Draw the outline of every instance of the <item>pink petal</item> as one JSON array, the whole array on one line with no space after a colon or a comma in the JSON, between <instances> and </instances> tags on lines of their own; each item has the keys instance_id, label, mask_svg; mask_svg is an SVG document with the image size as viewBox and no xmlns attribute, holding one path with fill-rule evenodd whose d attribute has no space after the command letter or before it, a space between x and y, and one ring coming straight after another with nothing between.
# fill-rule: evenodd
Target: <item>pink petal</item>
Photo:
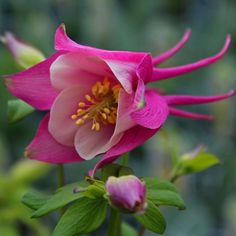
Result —
<instances>
[{"instance_id":1,"label":"pink petal","mask_svg":"<svg viewBox=\"0 0 236 236\"><path fill-rule=\"evenodd\" d=\"M168 116L169 112L169 109L165 100L154 90L147 90L145 93L145 107L140 109L136 111L131 114L132 119L138 124L144 127L152 129L156 129L161 127L166 120Z\"/></svg>"},{"instance_id":2,"label":"pink petal","mask_svg":"<svg viewBox=\"0 0 236 236\"><path fill-rule=\"evenodd\" d=\"M185 111L178 109L170 107L169 109L170 111L170 115L183 117L186 118L194 119L207 120L211 120L214 118L210 115L207 115L201 114Z\"/></svg>"},{"instance_id":3,"label":"pink petal","mask_svg":"<svg viewBox=\"0 0 236 236\"><path fill-rule=\"evenodd\" d=\"M49 113L45 116L45 117L40 124L37 132L36 135L33 140L27 148L26 147L25 155L31 159L32 159L45 162L54 163L66 163L79 162L83 160L80 157L74 148L65 146L58 143L51 135L48 131Z\"/></svg>"},{"instance_id":4,"label":"pink petal","mask_svg":"<svg viewBox=\"0 0 236 236\"><path fill-rule=\"evenodd\" d=\"M157 68L153 70L152 81L168 79L169 78L178 76L193 71L211 64L216 62L222 58L227 51L229 47L231 41L231 37L229 34L226 39L225 44L223 48L219 53L214 56L204 59L201 60L197 62L181 66L170 68Z\"/></svg>"},{"instance_id":5,"label":"pink petal","mask_svg":"<svg viewBox=\"0 0 236 236\"><path fill-rule=\"evenodd\" d=\"M74 146L74 137L79 127L75 123L75 121L71 119L71 116L76 113L78 107L78 103L85 100L84 96L90 91L90 87L86 87L84 83L79 86L76 86L63 90L58 96L53 104L50 112L49 131L54 138L61 144L70 146Z\"/></svg>"},{"instance_id":6,"label":"pink petal","mask_svg":"<svg viewBox=\"0 0 236 236\"><path fill-rule=\"evenodd\" d=\"M214 96L197 96L179 95L170 95L164 96L164 98L169 105L185 105L198 104L214 102L226 99L235 95L236 94L235 91L232 90L227 93L222 95Z\"/></svg>"},{"instance_id":7,"label":"pink petal","mask_svg":"<svg viewBox=\"0 0 236 236\"><path fill-rule=\"evenodd\" d=\"M111 138L114 132L114 126L110 125L105 125L101 124L101 129L98 131L91 130L92 122L86 122L84 125L80 126L75 136L75 144L74 144L77 151L82 158L86 160L90 160L96 156L105 152L114 145L118 142L122 135L122 134L116 136L113 140L113 142L111 142Z\"/></svg>"},{"instance_id":8,"label":"pink petal","mask_svg":"<svg viewBox=\"0 0 236 236\"><path fill-rule=\"evenodd\" d=\"M167 60L171 57L173 56L185 45L191 34L191 29L187 29L185 33L181 39L174 47L163 53L153 58L153 65L157 65Z\"/></svg>"},{"instance_id":9,"label":"pink petal","mask_svg":"<svg viewBox=\"0 0 236 236\"><path fill-rule=\"evenodd\" d=\"M138 125L126 131L125 133L119 142L108 151L105 155L96 165L93 170L92 174L93 176L97 169L101 168L105 165L114 161L121 155L130 151L139 146L154 135L158 130L159 129L148 129Z\"/></svg>"},{"instance_id":10,"label":"pink petal","mask_svg":"<svg viewBox=\"0 0 236 236\"><path fill-rule=\"evenodd\" d=\"M50 79L49 69L51 65L62 53L55 53L50 57L42 62L26 70L12 75L6 76L6 85L13 95L21 99L29 104L34 107L40 110L46 110L50 109L58 93L55 89L51 86Z\"/></svg>"},{"instance_id":11,"label":"pink petal","mask_svg":"<svg viewBox=\"0 0 236 236\"><path fill-rule=\"evenodd\" d=\"M134 96L130 95L123 90L120 90L119 97L118 107L117 114L117 119L115 128L113 136L112 135L111 139L114 144L113 139L116 139L116 136L121 134L132 127L136 125L136 124L132 119L130 115L130 114L134 108Z\"/></svg>"},{"instance_id":12,"label":"pink petal","mask_svg":"<svg viewBox=\"0 0 236 236\"><path fill-rule=\"evenodd\" d=\"M59 57L52 65L50 70L51 72L51 80L52 84L56 89L60 90L78 85L86 84L86 86L90 86L90 89L98 80L102 80L106 76L111 77L113 76L107 65L101 60L97 58L89 56L79 52L74 52L72 53L68 53Z\"/></svg>"}]
</instances>

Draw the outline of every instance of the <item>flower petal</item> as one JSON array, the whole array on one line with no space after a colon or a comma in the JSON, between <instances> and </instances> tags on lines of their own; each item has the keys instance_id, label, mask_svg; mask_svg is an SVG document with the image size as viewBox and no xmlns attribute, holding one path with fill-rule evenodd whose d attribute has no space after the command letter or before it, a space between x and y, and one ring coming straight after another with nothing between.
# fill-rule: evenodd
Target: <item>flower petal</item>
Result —
<instances>
[{"instance_id":1,"label":"flower petal","mask_svg":"<svg viewBox=\"0 0 236 236\"><path fill-rule=\"evenodd\" d=\"M131 114L132 119L138 124L144 127L152 129L156 129L162 126L164 122L165 122L167 118L169 113L169 109L167 104L165 100L154 90L147 90L145 93L145 104L144 108L142 108L136 111Z\"/></svg>"},{"instance_id":2,"label":"flower petal","mask_svg":"<svg viewBox=\"0 0 236 236\"><path fill-rule=\"evenodd\" d=\"M69 147L59 144L51 135L48 131L49 114L47 114L40 124L37 132L36 135L33 140L26 149L25 154L28 157L35 160L52 163L66 163L79 162L83 160L80 157L76 151L73 147Z\"/></svg>"},{"instance_id":3,"label":"flower petal","mask_svg":"<svg viewBox=\"0 0 236 236\"><path fill-rule=\"evenodd\" d=\"M132 150L140 145L153 136L158 130L159 129L148 129L138 125L126 131L119 142L109 150L107 152L101 160L97 163L92 172L93 176L96 171L96 170L101 168L105 165L114 161L119 158L119 156Z\"/></svg>"},{"instance_id":4,"label":"flower petal","mask_svg":"<svg viewBox=\"0 0 236 236\"><path fill-rule=\"evenodd\" d=\"M71 52L73 53L68 53L57 58L57 59L52 65L50 70L51 74L51 80L52 84L56 89L61 90L78 85L86 84L86 86L90 86L90 89L98 80L102 80L106 75L110 78L113 76L107 65L101 60L97 58L85 55L84 53L76 52Z\"/></svg>"},{"instance_id":5,"label":"flower petal","mask_svg":"<svg viewBox=\"0 0 236 236\"><path fill-rule=\"evenodd\" d=\"M191 34L191 29L187 29L185 33L181 39L174 47L163 53L153 58L153 65L157 65L167 60L173 56L185 45Z\"/></svg>"},{"instance_id":6,"label":"flower petal","mask_svg":"<svg viewBox=\"0 0 236 236\"><path fill-rule=\"evenodd\" d=\"M51 65L56 59L59 56L63 54L61 52L54 54L50 57L42 62L26 70L15 74L6 76L6 85L13 95L21 99L37 109L42 110L46 110L50 109L58 93L51 85L50 80L50 76L49 69Z\"/></svg>"},{"instance_id":7,"label":"flower petal","mask_svg":"<svg viewBox=\"0 0 236 236\"><path fill-rule=\"evenodd\" d=\"M157 68L153 70L152 81L168 79L169 78L178 76L201 68L214 63L221 59L224 56L228 49L231 41L231 37L229 34L226 39L225 44L223 48L219 53L214 56L204 59L200 60L197 62L181 66L179 66L171 68Z\"/></svg>"},{"instance_id":8,"label":"flower petal","mask_svg":"<svg viewBox=\"0 0 236 236\"><path fill-rule=\"evenodd\" d=\"M201 114L185 111L180 109L176 109L176 108L171 107L169 108L170 112L170 115L183 117L186 118L192 119L207 120L212 120L213 118L213 116L209 115Z\"/></svg>"},{"instance_id":9,"label":"flower petal","mask_svg":"<svg viewBox=\"0 0 236 236\"><path fill-rule=\"evenodd\" d=\"M169 105L185 105L198 104L214 102L226 99L235 95L235 91L232 90L227 93L222 95L214 96L198 96L180 95L170 95L164 96L164 98Z\"/></svg>"},{"instance_id":10,"label":"flower petal","mask_svg":"<svg viewBox=\"0 0 236 236\"><path fill-rule=\"evenodd\" d=\"M79 86L77 86L63 90L58 96L53 104L50 112L49 131L54 138L61 144L70 146L74 146L74 137L79 127L75 124L75 120L72 120L71 116L76 113L78 107L78 103L85 100L84 96L90 91L90 87L86 87L84 83Z\"/></svg>"},{"instance_id":11,"label":"flower petal","mask_svg":"<svg viewBox=\"0 0 236 236\"><path fill-rule=\"evenodd\" d=\"M75 136L75 142L74 144L77 151L82 158L86 160L90 160L96 156L105 152L119 141L122 136L122 134L116 136L111 143L111 138L114 132L114 126L101 124L100 123L101 127L99 131L95 131L91 129L92 123L93 122L86 122L84 125L80 126Z\"/></svg>"}]
</instances>

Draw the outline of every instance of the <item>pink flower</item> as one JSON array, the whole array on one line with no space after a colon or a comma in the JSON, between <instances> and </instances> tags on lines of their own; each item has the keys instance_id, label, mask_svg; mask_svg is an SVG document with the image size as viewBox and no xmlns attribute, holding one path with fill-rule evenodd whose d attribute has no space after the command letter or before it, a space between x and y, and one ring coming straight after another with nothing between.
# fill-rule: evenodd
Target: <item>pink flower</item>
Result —
<instances>
[{"instance_id":1,"label":"pink flower","mask_svg":"<svg viewBox=\"0 0 236 236\"><path fill-rule=\"evenodd\" d=\"M112 206L126 213L136 213L143 214L147 206L146 199L145 200L146 192L146 188L145 183L140 180L135 176L133 175L127 175L129 176L113 177L114 176L109 177L106 183L106 189L108 196L110 202Z\"/></svg>"},{"instance_id":2,"label":"pink flower","mask_svg":"<svg viewBox=\"0 0 236 236\"><path fill-rule=\"evenodd\" d=\"M80 45L69 39L65 32L65 28L61 26L56 30L55 43L56 53L42 62L22 72L9 76L6 80L7 87L14 95L40 110L45 110L49 111L39 126L38 132L32 142L26 149L26 154L29 158L52 163L66 163L92 159L97 155L105 153L102 159L95 168L99 168L109 162L113 161L121 155L140 145L156 133L165 122L168 116L172 115L195 119L211 119L210 116L180 110L175 106L205 103L217 101L233 96L235 92L231 91L223 95L206 97L185 95L161 95L156 90L145 87L148 83L178 76L211 64L222 58L229 46L231 39L229 35L222 50L216 55L191 64L170 68L155 68L155 66L173 56L185 43L191 34L188 29L180 42L173 48L156 57L152 58L150 54L144 52L108 51Z\"/></svg>"}]
</instances>

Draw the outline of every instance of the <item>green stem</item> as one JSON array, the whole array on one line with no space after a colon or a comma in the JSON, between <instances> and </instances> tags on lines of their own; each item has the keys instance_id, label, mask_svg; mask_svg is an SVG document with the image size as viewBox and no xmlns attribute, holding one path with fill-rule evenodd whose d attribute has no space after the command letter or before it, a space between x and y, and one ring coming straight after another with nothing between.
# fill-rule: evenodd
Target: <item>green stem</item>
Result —
<instances>
[{"instance_id":1,"label":"green stem","mask_svg":"<svg viewBox=\"0 0 236 236\"><path fill-rule=\"evenodd\" d=\"M127 153L123 155L122 159L122 163L120 163L124 166L128 166L129 160L129 153Z\"/></svg>"},{"instance_id":2,"label":"green stem","mask_svg":"<svg viewBox=\"0 0 236 236\"><path fill-rule=\"evenodd\" d=\"M121 216L120 212L119 212L116 210L112 208L111 207L109 222L107 236L121 236Z\"/></svg>"},{"instance_id":3,"label":"green stem","mask_svg":"<svg viewBox=\"0 0 236 236\"><path fill-rule=\"evenodd\" d=\"M58 182L58 188L62 188L60 187L64 186L65 182L65 175L64 168L63 164L57 164L57 168ZM59 213L60 217L64 214L65 210L66 209L62 208L59 210Z\"/></svg>"}]
</instances>

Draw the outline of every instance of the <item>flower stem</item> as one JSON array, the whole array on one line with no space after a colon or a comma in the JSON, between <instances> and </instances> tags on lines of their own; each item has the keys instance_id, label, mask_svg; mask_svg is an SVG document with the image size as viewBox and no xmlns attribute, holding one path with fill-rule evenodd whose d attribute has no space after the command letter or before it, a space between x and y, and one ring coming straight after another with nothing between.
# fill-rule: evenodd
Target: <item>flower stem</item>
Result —
<instances>
[{"instance_id":1,"label":"flower stem","mask_svg":"<svg viewBox=\"0 0 236 236\"><path fill-rule=\"evenodd\" d=\"M116 210L112 208L111 207L109 222L107 236L121 236L121 216L120 212L119 212Z\"/></svg>"},{"instance_id":2,"label":"flower stem","mask_svg":"<svg viewBox=\"0 0 236 236\"><path fill-rule=\"evenodd\" d=\"M125 154L124 154L122 158L122 163L120 163L124 166L128 166L129 160L129 152Z\"/></svg>"},{"instance_id":3,"label":"flower stem","mask_svg":"<svg viewBox=\"0 0 236 236\"><path fill-rule=\"evenodd\" d=\"M57 164L57 168L58 182L58 188L62 188L60 187L64 186L65 182L65 177L64 168L63 164ZM66 209L62 208L59 210L59 213L60 217L64 214L65 210Z\"/></svg>"}]
</instances>

